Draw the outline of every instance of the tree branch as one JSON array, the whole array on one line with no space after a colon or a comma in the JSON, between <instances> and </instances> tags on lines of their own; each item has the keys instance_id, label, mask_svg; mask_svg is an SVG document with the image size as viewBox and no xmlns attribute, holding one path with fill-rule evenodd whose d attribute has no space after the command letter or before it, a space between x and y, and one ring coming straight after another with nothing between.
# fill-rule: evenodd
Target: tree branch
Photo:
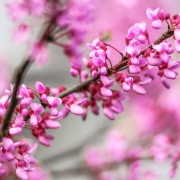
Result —
<instances>
[{"instance_id":1,"label":"tree branch","mask_svg":"<svg viewBox=\"0 0 180 180\"><path fill-rule=\"evenodd\" d=\"M14 76L12 77L15 77L13 81L15 84L14 86L12 95L10 103L6 113L4 117L1 129L0 137L0 141L2 141L2 138L8 135L8 128L10 125L11 118L14 110L18 102L17 95L18 90L20 85L23 80L23 79L25 76L27 71L30 67L33 61L28 57L19 67L16 72ZM49 34L51 30L53 23L53 21L52 20L46 28L42 36L39 41L41 42L45 42L48 41Z\"/></svg>"},{"instance_id":2,"label":"tree branch","mask_svg":"<svg viewBox=\"0 0 180 180\"><path fill-rule=\"evenodd\" d=\"M75 93L73 92L78 92L84 89L87 89L90 83L98 81L100 77L100 73L96 78L90 78L84 81L85 82L80 82L80 83L69 88L61 93L60 93L59 97L62 98L69 95L70 94ZM111 68L108 69L107 77L108 76L109 76L116 72L126 69L127 69L128 66L127 66L129 59L127 56L124 56L120 62ZM174 31L171 29L168 30L168 31L162 34L162 36L157 39L153 44L155 45L159 44L163 41L173 36L174 35ZM137 56L137 58L145 53L147 49L152 49L152 46L154 45L151 45L149 46L140 52Z\"/></svg>"},{"instance_id":3,"label":"tree branch","mask_svg":"<svg viewBox=\"0 0 180 180\"><path fill-rule=\"evenodd\" d=\"M10 103L10 104L4 117L3 123L1 129L0 138L0 142L2 139L2 138L8 135L8 128L10 125L10 121L14 110L18 102L18 100L16 96L18 91L19 86L21 83L28 69L32 63L31 59L27 58L27 60L18 68L16 73L15 76L15 85L13 91L12 97ZM82 91L80 90L86 89L89 85L90 83L98 81L100 77L100 73L97 77L98 78L90 78L85 81L73 86L70 88L62 92L59 96L61 98L67 96L72 93ZM107 76L109 76L118 71L126 69L129 59L127 56L124 56L122 60L117 64L111 68L108 69L108 73ZM51 29L53 25L53 21L51 21L45 30L41 38L40 37L40 42L45 42L49 40L50 34ZM156 40L153 44L158 44L165 40L174 35L174 31L170 29L168 29L168 31L164 33L161 37ZM149 46L138 54L137 57L138 57L145 53L145 52L148 48L152 49L152 45Z\"/></svg>"},{"instance_id":4,"label":"tree branch","mask_svg":"<svg viewBox=\"0 0 180 180\"><path fill-rule=\"evenodd\" d=\"M96 134L95 132L93 136L88 139L84 140L86 141L81 143L80 145L69 150L58 154L46 159L42 161L43 165L45 163L50 163L57 159L65 158L73 154L78 152L82 149L84 145L92 139L93 139L95 134L95 136L99 133L98 130ZM82 90L87 88L89 84L98 80L99 80L100 76L99 74L97 78L90 78L85 81L73 86L62 92L59 96L61 98L65 97L72 93L81 91ZM129 57L124 56L121 62L120 62L116 65L110 69L109 68L108 75L108 76L115 72L119 71L123 70L127 68L128 58ZM174 35L174 31L170 30L166 31L161 37L156 40L153 44L158 44ZM137 57L141 56L142 55L146 52L147 49L152 49L152 45L149 46L139 53ZM103 127L102 130L104 129Z\"/></svg>"}]
</instances>

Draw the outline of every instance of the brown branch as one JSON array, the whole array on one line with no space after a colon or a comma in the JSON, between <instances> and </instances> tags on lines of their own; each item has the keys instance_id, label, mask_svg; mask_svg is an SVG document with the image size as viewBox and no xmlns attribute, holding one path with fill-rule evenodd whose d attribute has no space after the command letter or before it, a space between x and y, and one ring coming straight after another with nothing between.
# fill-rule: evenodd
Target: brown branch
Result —
<instances>
[{"instance_id":1,"label":"brown branch","mask_svg":"<svg viewBox=\"0 0 180 180\"><path fill-rule=\"evenodd\" d=\"M19 86L21 83L27 71L30 66L32 61L28 58L27 59L19 68L18 68L16 73L14 77L15 77L15 84L10 104L4 117L3 122L1 129L0 138L0 142L2 139L2 138L8 135L8 128L10 125L10 121L14 110L18 102L18 100L16 96L18 91ZM72 93L82 91L80 90L86 89L89 85L89 84L98 80L99 80L100 76L100 74L95 78L90 78L85 81L78 84L66 90L59 95L60 98L62 98ZM114 73L118 71L123 70L127 68L127 64L129 60L127 56L124 56L122 60L112 68L108 69L108 73L107 75L109 76ZM52 20L45 30L42 37L40 38L40 42L44 42L49 40L50 34L49 34L53 25L54 25ZM170 29L165 33L152 44L157 44L158 44L165 40L174 35L174 31ZM139 53L137 57L138 57L145 53L145 52L148 48L152 49L152 45L151 45Z\"/></svg>"},{"instance_id":2,"label":"brown branch","mask_svg":"<svg viewBox=\"0 0 180 180\"><path fill-rule=\"evenodd\" d=\"M95 78L90 78L84 81L85 82L81 82L78 84L73 86L62 92L59 96L61 98L62 98L69 95L70 94L75 93L73 92L78 92L82 90L87 89L90 83L95 82L100 79L100 74ZM123 56L122 60L117 64L108 70L108 72L107 76L109 76L116 72L121 71L125 69L127 69L128 66L127 66L129 59L127 56ZM174 31L170 29L166 32L160 37L153 43L154 45L158 44L159 44L163 41L173 36L174 35ZM137 56L137 58L145 53L147 49L152 49L152 47L153 45L151 45L149 46L140 52Z\"/></svg>"},{"instance_id":3,"label":"brown branch","mask_svg":"<svg viewBox=\"0 0 180 180\"><path fill-rule=\"evenodd\" d=\"M60 99L61 98L65 97L72 93L81 91L82 90L87 88L89 84L98 80L99 80L100 76L100 75L96 78L90 78L85 81L71 87L66 90L59 95ZM80 147L75 147L71 149L53 156L42 161L43 165L45 163L50 163L57 159L65 158L69 156L74 154L75 153L79 152L83 147L91 138L89 140L85 140L85 142L81 142L83 143L78 146ZM110 75L114 72L116 72L122 70L127 69L128 58L125 56L124 56L122 61L120 62L112 68L109 71L108 75ZM173 36L174 32L171 30L170 30L165 33L152 44L158 44L172 36ZM149 46L139 53L137 57L138 57L144 54L147 49L152 49L152 45ZM94 138L94 136L91 137ZM96 132L95 135L96 137Z\"/></svg>"},{"instance_id":4,"label":"brown branch","mask_svg":"<svg viewBox=\"0 0 180 180\"><path fill-rule=\"evenodd\" d=\"M10 125L11 118L14 110L18 102L17 95L18 90L21 83L33 61L28 57L19 67L15 73L13 81L15 85L14 86L12 95L11 99L10 104L4 117L1 129L0 137L0 141L2 141L2 138L8 135L8 128ZM49 34L53 25L53 21L52 20L46 28L42 36L39 41L42 42L44 42L48 40L49 36Z\"/></svg>"}]
</instances>

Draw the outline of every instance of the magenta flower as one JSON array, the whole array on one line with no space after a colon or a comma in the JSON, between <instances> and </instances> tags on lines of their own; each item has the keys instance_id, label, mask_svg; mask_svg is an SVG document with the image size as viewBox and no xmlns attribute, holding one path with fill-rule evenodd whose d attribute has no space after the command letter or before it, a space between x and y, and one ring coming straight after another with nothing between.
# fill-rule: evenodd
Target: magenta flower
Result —
<instances>
[{"instance_id":1,"label":"magenta flower","mask_svg":"<svg viewBox=\"0 0 180 180\"><path fill-rule=\"evenodd\" d=\"M147 8L146 12L147 16L151 21L152 19L152 27L155 29L160 29L162 26L162 22L165 20L169 19L170 17L169 13L167 13L162 9L158 8L154 10L150 9L152 8Z\"/></svg>"},{"instance_id":2,"label":"magenta flower","mask_svg":"<svg viewBox=\"0 0 180 180\"><path fill-rule=\"evenodd\" d=\"M42 120L41 116L40 115L44 110L43 106L41 104L35 103L31 103L31 105L30 106L33 112L31 115L30 119L30 123L32 126L36 126L38 122Z\"/></svg>"},{"instance_id":3,"label":"magenta flower","mask_svg":"<svg viewBox=\"0 0 180 180\"><path fill-rule=\"evenodd\" d=\"M6 112L6 107L7 109L6 104L8 101L8 96L6 95L0 98L0 114L1 118Z\"/></svg>"},{"instance_id":4,"label":"magenta flower","mask_svg":"<svg viewBox=\"0 0 180 180\"><path fill-rule=\"evenodd\" d=\"M28 9L24 2L20 0L19 2L12 2L7 5L8 11L9 14L13 21L14 20L21 20L25 18L26 16L27 18L28 13Z\"/></svg>"},{"instance_id":5,"label":"magenta flower","mask_svg":"<svg viewBox=\"0 0 180 180\"><path fill-rule=\"evenodd\" d=\"M175 29L174 32L174 38L175 38L174 42L174 46L177 52L180 53L180 29Z\"/></svg>"},{"instance_id":6,"label":"magenta flower","mask_svg":"<svg viewBox=\"0 0 180 180\"><path fill-rule=\"evenodd\" d=\"M13 38L16 43L22 43L27 41L30 37L30 32L31 34L29 26L25 24L21 24L14 30L13 34Z\"/></svg>"},{"instance_id":7,"label":"magenta flower","mask_svg":"<svg viewBox=\"0 0 180 180\"><path fill-rule=\"evenodd\" d=\"M37 43L34 43L30 52L30 60L35 61L39 64L42 65L46 63L48 59L49 56L47 47L45 43L39 42L35 42Z\"/></svg>"}]
</instances>

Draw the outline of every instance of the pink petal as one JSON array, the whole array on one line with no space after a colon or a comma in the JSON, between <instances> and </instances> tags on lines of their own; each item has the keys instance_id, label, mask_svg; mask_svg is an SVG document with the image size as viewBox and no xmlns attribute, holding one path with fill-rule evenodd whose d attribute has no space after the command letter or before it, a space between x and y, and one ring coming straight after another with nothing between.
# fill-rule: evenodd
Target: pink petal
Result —
<instances>
[{"instance_id":1,"label":"pink petal","mask_svg":"<svg viewBox=\"0 0 180 180\"><path fill-rule=\"evenodd\" d=\"M116 113L121 113L124 109L121 103L117 100L113 100L112 102L113 106L110 108Z\"/></svg>"},{"instance_id":2,"label":"pink petal","mask_svg":"<svg viewBox=\"0 0 180 180\"><path fill-rule=\"evenodd\" d=\"M170 85L168 79L166 77L162 77L161 80L162 84L168 89L170 89Z\"/></svg>"},{"instance_id":3,"label":"pink petal","mask_svg":"<svg viewBox=\"0 0 180 180\"><path fill-rule=\"evenodd\" d=\"M75 114L80 115L84 114L84 112L85 112L83 108L76 104L72 104L71 106L70 104L70 111Z\"/></svg>"},{"instance_id":4,"label":"pink petal","mask_svg":"<svg viewBox=\"0 0 180 180\"><path fill-rule=\"evenodd\" d=\"M50 142L50 141L47 137L43 136L39 136L38 139L39 142L45 146L49 147L51 145Z\"/></svg>"},{"instance_id":5,"label":"pink petal","mask_svg":"<svg viewBox=\"0 0 180 180\"><path fill-rule=\"evenodd\" d=\"M126 91L130 91L131 87L128 83L124 82L123 81L122 86L123 90Z\"/></svg>"},{"instance_id":6,"label":"pink petal","mask_svg":"<svg viewBox=\"0 0 180 180\"><path fill-rule=\"evenodd\" d=\"M144 85L149 83L152 82L152 78L148 78L143 81L139 82L140 85Z\"/></svg>"},{"instance_id":7,"label":"pink petal","mask_svg":"<svg viewBox=\"0 0 180 180\"><path fill-rule=\"evenodd\" d=\"M20 86L20 90L18 91L20 91L20 95L23 97L28 98L29 96L28 90L27 89L25 85L23 84Z\"/></svg>"},{"instance_id":8,"label":"pink petal","mask_svg":"<svg viewBox=\"0 0 180 180\"><path fill-rule=\"evenodd\" d=\"M172 70L166 69L164 71L164 76L170 79L175 79L176 77L176 75Z\"/></svg>"},{"instance_id":9,"label":"pink petal","mask_svg":"<svg viewBox=\"0 0 180 180\"><path fill-rule=\"evenodd\" d=\"M162 21L160 20L154 20L152 23L152 27L155 29L160 29L162 26Z\"/></svg>"},{"instance_id":10,"label":"pink petal","mask_svg":"<svg viewBox=\"0 0 180 180\"><path fill-rule=\"evenodd\" d=\"M13 145L13 141L9 138L3 138L3 145L6 150L7 150Z\"/></svg>"},{"instance_id":11,"label":"pink petal","mask_svg":"<svg viewBox=\"0 0 180 180\"><path fill-rule=\"evenodd\" d=\"M102 76L100 77L101 81L105 87L111 87L113 85L114 81L106 76Z\"/></svg>"},{"instance_id":12,"label":"pink petal","mask_svg":"<svg viewBox=\"0 0 180 180\"><path fill-rule=\"evenodd\" d=\"M31 98L23 98L20 102L21 105L24 106L29 106L31 104L32 100Z\"/></svg>"},{"instance_id":13,"label":"pink petal","mask_svg":"<svg viewBox=\"0 0 180 180\"><path fill-rule=\"evenodd\" d=\"M47 2L44 0L30 0L29 2L28 0L29 9L31 9L31 13L36 16L42 16L44 14L46 5Z\"/></svg>"},{"instance_id":14,"label":"pink petal","mask_svg":"<svg viewBox=\"0 0 180 180\"><path fill-rule=\"evenodd\" d=\"M174 34L176 40L180 40L180 29L175 29Z\"/></svg>"},{"instance_id":15,"label":"pink petal","mask_svg":"<svg viewBox=\"0 0 180 180\"><path fill-rule=\"evenodd\" d=\"M42 84L44 83L42 83L38 81L37 81L35 85L37 91L41 94L45 93L46 89L44 85Z\"/></svg>"},{"instance_id":16,"label":"pink petal","mask_svg":"<svg viewBox=\"0 0 180 180\"><path fill-rule=\"evenodd\" d=\"M32 103L30 106L34 112L39 114L43 112L44 110L43 106L41 104L37 103Z\"/></svg>"},{"instance_id":17,"label":"pink petal","mask_svg":"<svg viewBox=\"0 0 180 180\"><path fill-rule=\"evenodd\" d=\"M30 118L30 123L32 126L36 126L37 124L37 120L38 122L37 117L37 116L33 114L32 114Z\"/></svg>"},{"instance_id":18,"label":"pink petal","mask_svg":"<svg viewBox=\"0 0 180 180\"><path fill-rule=\"evenodd\" d=\"M57 116L59 112L57 108L50 108L51 110L51 115L56 116Z\"/></svg>"},{"instance_id":19,"label":"pink petal","mask_svg":"<svg viewBox=\"0 0 180 180\"><path fill-rule=\"evenodd\" d=\"M106 75L107 73L107 68L103 66L102 68L101 66L101 70L100 70L102 75Z\"/></svg>"},{"instance_id":20,"label":"pink petal","mask_svg":"<svg viewBox=\"0 0 180 180\"><path fill-rule=\"evenodd\" d=\"M7 101L9 97L8 95L5 95L1 97L0 100L0 104L2 104L4 106Z\"/></svg>"},{"instance_id":21,"label":"pink petal","mask_svg":"<svg viewBox=\"0 0 180 180\"><path fill-rule=\"evenodd\" d=\"M132 55L134 52L134 48L130 45L125 47L125 51L130 55Z\"/></svg>"},{"instance_id":22,"label":"pink petal","mask_svg":"<svg viewBox=\"0 0 180 180\"><path fill-rule=\"evenodd\" d=\"M25 18L28 14L28 10L24 3L22 2L12 2L7 5L8 11L8 12L10 16L13 20L21 20Z\"/></svg>"},{"instance_id":23,"label":"pink petal","mask_svg":"<svg viewBox=\"0 0 180 180\"><path fill-rule=\"evenodd\" d=\"M93 70L92 73L92 77L95 78L98 76L98 72L95 70Z\"/></svg>"},{"instance_id":24,"label":"pink petal","mask_svg":"<svg viewBox=\"0 0 180 180\"><path fill-rule=\"evenodd\" d=\"M133 65L139 65L139 61L138 58L134 57L133 56L130 60Z\"/></svg>"},{"instance_id":25,"label":"pink petal","mask_svg":"<svg viewBox=\"0 0 180 180\"><path fill-rule=\"evenodd\" d=\"M143 32L147 31L146 30L146 22L144 21L140 23L136 23L134 26L137 28L138 28Z\"/></svg>"},{"instance_id":26,"label":"pink petal","mask_svg":"<svg viewBox=\"0 0 180 180\"><path fill-rule=\"evenodd\" d=\"M45 103L47 103L47 96L48 95L44 94L41 96L41 100Z\"/></svg>"},{"instance_id":27,"label":"pink petal","mask_svg":"<svg viewBox=\"0 0 180 180\"><path fill-rule=\"evenodd\" d=\"M153 11L151 8L147 8L146 13L146 14L149 19L153 19L154 16Z\"/></svg>"},{"instance_id":28,"label":"pink petal","mask_svg":"<svg viewBox=\"0 0 180 180\"><path fill-rule=\"evenodd\" d=\"M13 152L6 152L5 156L6 154L6 159L10 161L11 161L15 158L13 154L11 153Z\"/></svg>"},{"instance_id":29,"label":"pink petal","mask_svg":"<svg viewBox=\"0 0 180 180\"><path fill-rule=\"evenodd\" d=\"M138 93L143 95L146 94L146 90L140 85L136 83L137 84L133 84L133 90Z\"/></svg>"},{"instance_id":30,"label":"pink petal","mask_svg":"<svg viewBox=\"0 0 180 180\"><path fill-rule=\"evenodd\" d=\"M26 171L22 168L18 167L16 170L16 174L20 179L24 180L28 180L28 176Z\"/></svg>"},{"instance_id":31,"label":"pink petal","mask_svg":"<svg viewBox=\"0 0 180 180\"><path fill-rule=\"evenodd\" d=\"M38 145L38 143L32 143L30 148L28 152L31 153L32 153L37 149Z\"/></svg>"},{"instance_id":32,"label":"pink petal","mask_svg":"<svg viewBox=\"0 0 180 180\"><path fill-rule=\"evenodd\" d=\"M96 65L97 67L101 67L104 66L105 62L105 57L103 56L99 56L101 57L93 57L92 60L95 66Z\"/></svg>"},{"instance_id":33,"label":"pink petal","mask_svg":"<svg viewBox=\"0 0 180 180\"><path fill-rule=\"evenodd\" d=\"M29 39L30 35L30 28L25 24L21 24L21 25L17 27L13 33L13 37L15 42L17 43L21 43L25 42Z\"/></svg>"},{"instance_id":34,"label":"pink petal","mask_svg":"<svg viewBox=\"0 0 180 180\"><path fill-rule=\"evenodd\" d=\"M15 128L11 128L10 127L9 132L11 135L16 135L21 133L22 132L22 128L18 127L13 127Z\"/></svg>"},{"instance_id":35,"label":"pink petal","mask_svg":"<svg viewBox=\"0 0 180 180\"><path fill-rule=\"evenodd\" d=\"M59 98L51 96L48 96L47 99L48 103L52 106L54 107L58 107L62 102L63 101Z\"/></svg>"},{"instance_id":36,"label":"pink petal","mask_svg":"<svg viewBox=\"0 0 180 180\"><path fill-rule=\"evenodd\" d=\"M163 48L162 45L158 45L160 44L156 45L153 45L153 49L154 49L158 52L162 52Z\"/></svg>"},{"instance_id":37,"label":"pink petal","mask_svg":"<svg viewBox=\"0 0 180 180\"><path fill-rule=\"evenodd\" d=\"M180 53L180 40L175 40L174 42L174 46L177 52Z\"/></svg>"},{"instance_id":38,"label":"pink petal","mask_svg":"<svg viewBox=\"0 0 180 180\"><path fill-rule=\"evenodd\" d=\"M112 92L109 88L103 87L102 86L101 91L102 95L107 96L112 96Z\"/></svg>"},{"instance_id":39,"label":"pink petal","mask_svg":"<svg viewBox=\"0 0 180 180\"><path fill-rule=\"evenodd\" d=\"M109 119L114 120L115 119L115 115L113 111L108 108L104 108L103 111L104 113Z\"/></svg>"},{"instance_id":40,"label":"pink petal","mask_svg":"<svg viewBox=\"0 0 180 180\"><path fill-rule=\"evenodd\" d=\"M62 109L56 117L50 118L54 120L61 119L67 116L69 112L69 109L67 107L63 107Z\"/></svg>"},{"instance_id":41,"label":"pink petal","mask_svg":"<svg viewBox=\"0 0 180 180\"><path fill-rule=\"evenodd\" d=\"M4 115L6 113L6 109L2 108L0 108L0 116Z\"/></svg>"},{"instance_id":42,"label":"pink petal","mask_svg":"<svg viewBox=\"0 0 180 180\"><path fill-rule=\"evenodd\" d=\"M46 134L46 138L48 138L50 140L54 140L54 136Z\"/></svg>"},{"instance_id":43,"label":"pink petal","mask_svg":"<svg viewBox=\"0 0 180 180\"><path fill-rule=\"evenodd\" d=\"M30 53L30 58L32 61L36 61L38 64L42 65L46 63L48 59L49 56L48 51L46 44L40 43L34 43L34 44Z\"/></svg>"},{"instance_id":44,"label":"pink petal","mask_svg":"<svg viewBox=\"0 0 180 180\"><path fill-rule=\"evenodd\" d=\"M46 120L45 122L47 127L49 128L56 129L60 128L61 126L59 122L52 120Z\"/></svg>"},{"instance_id":45,"label":"pink petal","mask_svg":"<svg viewBox=\"0 0 180 180\"><path fill-rule=\"evenodd\" d=\"M148 60L149 65L153 66L157 66L161 64L161 61L159 59L155 58L153 58L149 57Z\"/></svg>"},{"instance_id":46,"label":"pink petal","mask_svg":"<svg viewBox=\"0 0 180 180\"><path fill-rule=\"evenodd\" d=\"M140 35L138 36L138 40L141 44L145 44L147 39L146 36L142 35Z\"/></svg>"},{"instance_id":47,"label":"pink petal","mask_svg":"<svg viewBox=\"0 0 180 180\"><path fill-rule=\"evenodd\" d=\"M130 73L137 74L141 72L141 70L138 66L132 65L130 65L129 68Z\"/></svg>"},{"instance_id":48,"label":"pink petal","mask_svg":"<svg viewBox=\"0 0 180 180\"><path fill-rule=\"evenodd\" d=\"M75 77L78 75L79 75L79 71L73 68L70 69L70 74Z\"/></svg>"}]
</instances>

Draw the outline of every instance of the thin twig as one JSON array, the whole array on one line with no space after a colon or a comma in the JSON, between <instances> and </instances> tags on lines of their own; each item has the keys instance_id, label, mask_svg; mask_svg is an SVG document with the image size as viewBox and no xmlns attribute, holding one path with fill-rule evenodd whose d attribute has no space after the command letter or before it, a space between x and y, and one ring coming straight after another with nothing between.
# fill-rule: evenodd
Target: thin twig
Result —
<instances>
[{"instance_id":1,"label":"thin twig","mask_svg":"<svg viewBox=\"0 0 180 180\"><path fill-rule=\"evenodd\" d=\"M18 102L17 95L18 90L21 83L33 61L28 57L19 67L15 73L13 81L15 84L12 95L11 100L6 113L4 117L1 129L0 137L0 141L2 141L2 138L8 135L8 128L10 125L11 118L14 110ZM40 39L40 42L44 42L47 41L48 37L49 37L49 33L51 30L53 23L51 22L46 28L43 34Z\"/></svg>"},{"instance_id":2,"label":"thin twig","mask_svg":"<svg viewBox=\"0 0 180 180\"><path fill-rule=\"evenodd\" d=\"M95 78L90 78L84 81L85 82L81 82L78 84L73 86L62 92L59 96L61 98L62 98L72 93L81 91L82 90L87 89L90 83L95 82L100 79L100 74ZM108 73L107 76L109 76L116 72L121 71L128 68L127 63L128 65L129 59L127 56L123 56L123 58L119 63L112 67L113 68L108 69ZM170 29L166 32L159 38L153 43L154 45L159 44L163 41L173 36L174 35L174 31ZM137 56L137 58L144 54L145 53L147 49L152 49L153 45L151 45L149 46L140 52Z\"/></svg>"},{"instance_id":3,"label":"thin twig","mask_svg":"<svg viewBox=\"0 0 180 180\"><path fill-rule=\"evenodd\" d=\"M16 96L18 91L19 86L21 83L24 77L26 72L31 64L31 61L28 57L27 59L18 69L15 76L15 87L14 87L12 96L10 104L4 117L3 123L1 129L0 137L0 141L1 141L3 137L7 136L8 132L8 128L10 125L10 121L14 110L18 102L18 100ZM89 84L98 80L99 80L100 76L100 74L95 78L91 78L72 87L63 92L58 96L61 98L62 98L72 93L82 91L80 90L86 89L89 85ZM126 56L124 56L122 60L117 64L108 70L108 74L107 75L109 76L114 73L122 69L124 70L125 66L126 68L129 60L130 59ZM174 31L170 29L167 29L169 30L165 33L152 44L158 44L165 40L174 35ZM52 21L48 26L40 39L40 42L44 42L48 40L50 36L49 32L50 32L53 25ZM152 49L152 45L150 45L138 54L137 57L138 57L145 53L147 49Z\"/></svg>"}]
</instances>

